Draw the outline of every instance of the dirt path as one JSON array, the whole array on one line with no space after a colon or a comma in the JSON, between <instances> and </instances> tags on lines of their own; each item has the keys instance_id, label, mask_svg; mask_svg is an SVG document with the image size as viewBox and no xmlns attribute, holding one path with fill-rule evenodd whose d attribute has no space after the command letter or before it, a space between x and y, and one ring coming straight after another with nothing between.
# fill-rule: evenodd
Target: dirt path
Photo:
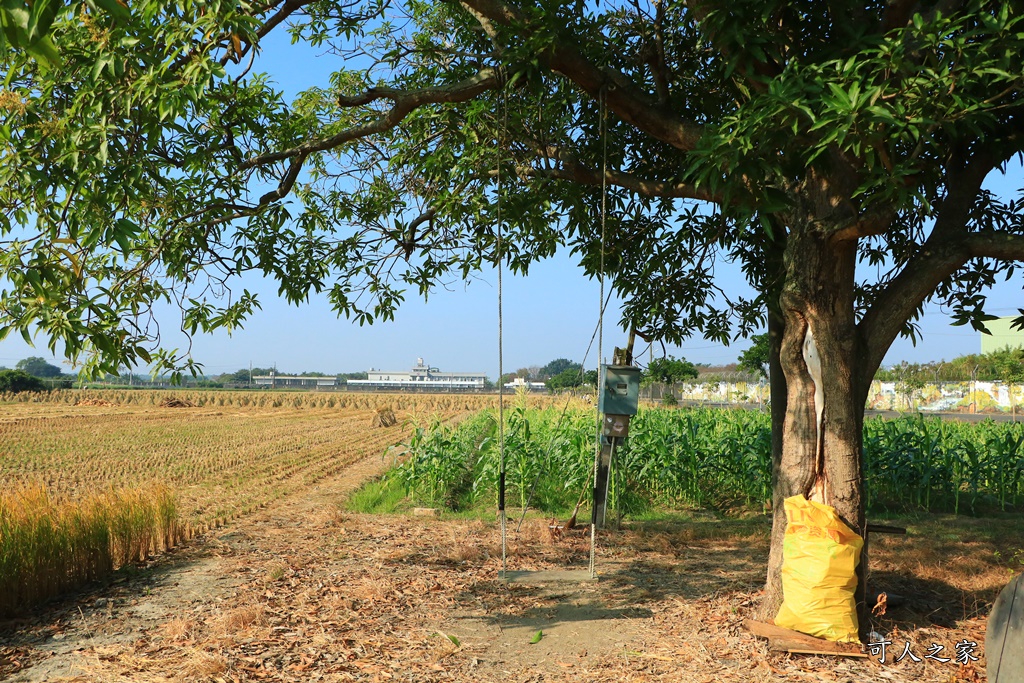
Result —
<instances>
[{"instance_id":1,"label":"dirt path","mask_svg":"<svg viewBox=\"0 0 1024 683\"><path fill-rule=\"evenodd\" d=\"M499 583L500 541L495 525L478 521L397 516L373 517L342 512L343 497L386 466L379 455L359 461L331 479L222 528L103 588L18 623L0 625L0 678L16 682L199 681L519 681L787 681L956 680L957 667L924 664L882 668L871 660L846 661L773 655L739 626L756 606L756 589L763 580L764 538L719 541L679 530L607 537L597 558L601 581L532 587ZM511 539L511 569L584 567L589 556L586 537L548 538L545 524L538 521Z\"/></svg>"}]
</instances>

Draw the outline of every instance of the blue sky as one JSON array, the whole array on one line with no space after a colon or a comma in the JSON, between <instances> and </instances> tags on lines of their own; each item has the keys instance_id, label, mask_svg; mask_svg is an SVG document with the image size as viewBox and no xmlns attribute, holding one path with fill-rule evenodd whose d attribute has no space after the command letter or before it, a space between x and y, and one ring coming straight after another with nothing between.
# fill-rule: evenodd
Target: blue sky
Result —
<instances>
[{"instance_id":1,"label":"blue sky","mask_svg":"<svg viewBox=\"0 0 1024 683\"><path fill-rule=\"evenodd\" d=\"M231 337L224 333L194 338L191 353L210 375L250 366L276 366L283 371L350 372L378 368L397 370L409 369L419 357L440 369L485 372L492 377L498 376L497 279L494 271L481 273L478 279L435 291L427 303L411 294L392 322L363 327L336 317L323 297L297 308L277 298L274 284L249 278L243 286L259 293L264 309ZM598 282L588 279L568 255L562 254L534 266L528 278L504 276L504 371L541 364L562 356L581 362L597 323L599 304ZM302 44L292 45L284 32L265 41L256 69L272 73L289 101L297 92L314 85L324 85L337 58ZM979 335L971 330L949 326L949 318L936 307L930 307L922 321L923 341L914 347L909 340L897 339L885 360L885 364L948 359L980 350ZM734 362L747 343L741 341L730 347L695 338L681 348L668 347L668 352L695 362L718 364ZM990 311L997 315L1014 315L1024 304L1021 289L1024 278L1019 273L1012 282L999 285L990 296ZM13 367L18 360L33 355L51 357L46 347L30 348L20 337L0 341L0 366ZM605 356L610 356L613 345L624 345L626 335L618 326L618 302L613 299L605 318ZM721 286L729 292L749 291L737 268L725 263L718 270ZM989 186L1008 196L1016 194L1022 176L1019 164L1005 178L993 178ZM161 320L166 345L184 347L185 337L166 332L178 323L170 310ZM589 367L597 366L596 350L586 360Z\"/></svg>"}]
</instances>

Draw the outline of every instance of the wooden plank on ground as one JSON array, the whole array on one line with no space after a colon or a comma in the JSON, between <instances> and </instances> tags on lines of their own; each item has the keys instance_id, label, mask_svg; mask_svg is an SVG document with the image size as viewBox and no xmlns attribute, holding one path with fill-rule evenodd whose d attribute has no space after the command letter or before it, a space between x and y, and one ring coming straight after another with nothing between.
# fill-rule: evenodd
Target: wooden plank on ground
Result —
<instances>
[{"instance_id":1,"label":"wooden plank on ground","mask_svg":"<svg viewBox=\"0 0 1024 683\"><path fill-rule=\"evenodd\" d=\"M867 657L858 643L844 643L829 641L767 623L748 619L744 621L744 625L753 635L768 639L771 650L803 654L826 655L854 657Z\"/></svg>"},{"instance_id":2,"label":"wooden plank on ground","mask_svg":"<svg viewBox=\"0 0 1024 683\"><path fill-rule=\"evenodd\" d=\"M806 634L781 627L770 623L748 619L744 621L744 627L754 635L765 638L779 637L805 641L811 643L822 640Z\"/></svg>"},{"instance_id":3,"label":"wooden plank on ground","mask_svg":"<svg viewBox=\"0 0 1024 683\"><path fill-rule=\"evenodd\" d=\"M817 644L808 644L802 641L779 638L770 638L769 643L769 650L799 654L835 656L865 658L869 656L860 650L858 645L855 650L850 648L851 643L838 643L824 640Z\"/></svg>"}]
</instances>

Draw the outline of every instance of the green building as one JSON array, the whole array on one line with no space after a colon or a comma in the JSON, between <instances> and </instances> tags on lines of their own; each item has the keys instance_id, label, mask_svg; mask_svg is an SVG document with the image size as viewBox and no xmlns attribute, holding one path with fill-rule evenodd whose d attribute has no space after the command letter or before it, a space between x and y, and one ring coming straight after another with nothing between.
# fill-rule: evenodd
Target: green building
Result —
<instances>
[{"instance_id":1,"label":"green building","mask_svg":"<svg viewBox=\"0 0 1024 683\"><path fill-rule=\"evenodd\" d=\"M1001 318L987 322L986 326L992 335L981 333L981 353L986 354L1003 349L1008 346L1018 348L1024 347L1024 330L1010 328L1015 316Z\"/></svg>"}]
</instances>

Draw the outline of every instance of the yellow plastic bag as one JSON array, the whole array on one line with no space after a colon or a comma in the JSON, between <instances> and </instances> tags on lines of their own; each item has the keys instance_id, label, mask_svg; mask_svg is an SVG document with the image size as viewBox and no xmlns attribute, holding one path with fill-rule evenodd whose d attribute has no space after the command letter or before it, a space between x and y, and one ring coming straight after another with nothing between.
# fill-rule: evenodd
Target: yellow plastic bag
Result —
<instances>
[{"instance_id":1,"label":"yellow plastic bag","mask_svg":"<svg viewBox=\"0 0 1024 683\"><path fill-rule=\"evenodd\" d=\"M805 499L802 494L785 499L784 506L788 522L784 539L782 577L784 600L775 621L776 625L832 641L859 642L858 623L854 593L857 583L856 570L864 540L843 522L832 507Z\"/></svg>"}]
</instances>

